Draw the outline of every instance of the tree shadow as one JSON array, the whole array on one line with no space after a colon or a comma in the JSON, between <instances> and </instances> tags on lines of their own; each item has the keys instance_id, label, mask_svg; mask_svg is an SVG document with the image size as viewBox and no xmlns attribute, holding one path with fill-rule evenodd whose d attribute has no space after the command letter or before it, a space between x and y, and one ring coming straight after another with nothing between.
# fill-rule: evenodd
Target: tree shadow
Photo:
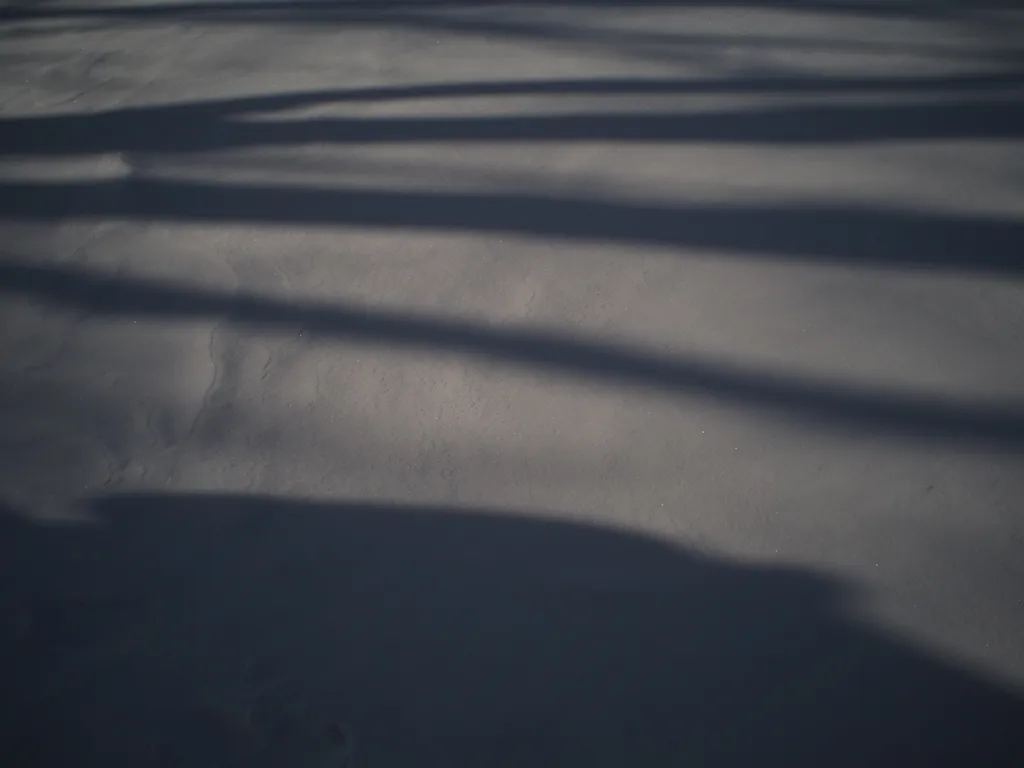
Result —
<instances>
[{"instance_id":1,"label":"tree shadow","mask_svg":"<svg viewBox=\"0 0 1024 768\"><path fill-rule=\"evenodd\" d=\"M23 630L5 638L9 737L29 765L150 765L153 744L178 752L183 765L223 747L189 729L189 711L213 708L247 732L263 727L245 719L250 708L328 713L357 744L357 765L608 765L1021 765L1024 707L1019 697L860 625L852 616L855 592L809 570L726 562L654 539L591 525L540 519L516 512L349 501L316 503L284 498L198 494L102 497L84 507L82 525L37 525L9 514L2 523L3 609ZM285 734L271 729L266 748ZM302 758L291 766L322 765Z\"/></svg>"},{"instance_id":2,"label":"tree shadow","mask_svg":"<svg viewBox=\"0 0 1024 768\"><path fill-rule=\"evenodd\" d=\"M867 205L798 203L675 204L540 192L460 192L389 189L377 187L291 185L267 183L221 183L130 175L99 181L0 183L0 220L33 221L118 219L151 222L210 222L377 228L462 233L488 233L708 251L718 258L735 258L867 268L924 270L1017 276L1024 270L1024 226L1013 218L894 209Z\"/></svg>"},{"instance_id":3,"label":"tree shadow","mask_svg":"<svg viewBox=\"0 0 1024 768\"><path fill-rule=\"evenodd\" d=\"M101 317L127 317L177 321L207 319L271 333L301 333L308 341L319 338L441 353L457 353L502 364L572 376L606 384L640 387L780 416L808 425L895 439L932 441L1016 452L1024 448L1024 412L1016 404L982 403L819 380L723 363L693 355L663 354L616 343L592 341L550 331L484 324L432 315L332 303L296 302L244 293L228 293L171 283L111 275L71 267L0 263L0 294L21 296Z\"/></svg>"},{"instance_id":4,"label":"tree shadow","mask_svg":"<svg viewBox=\"0 0 1024 768\"><path fill-rule=\"evenodd\" d=\"M628 59L673 64L706 62L723 49L734 47L764 51L839 52L858 54L890 55L899 53L956 59L964 54L954 46L929 44L907 39L897 43L862 39L850 40L835 37L763 34L690 34L674 31L640 31L583 23L580 14L602 8L601 4L576 3L565 6L555 3L543 10L571 11L576 16L574 21L556 20L550 17L537 19L530 14L531 4L509 7L520 12L516 15L499 14L481 15L478 8L467 14L457 7L446 6L404 9L400 14L390 13L385 18L388 26L413 31L478 37L527 43L565 45L617 55ZM746 3L657 3L640 8L648 10L687 10L710 6L715 10L794 12L824 18L836 11L851 21L884 19L920 23L976 23L991 8L981 7L954 9L951 4L882 4L774 2ZM971 52L967 58L985 61L1019 60L1021 51L1011 48ZM349 10L345 15L348 24L361 22L374 27L382 23L381 17L356 16ZM314 12L317 23L338 23L338 9L326 12ZM293 23L311 23L311 19L302 14L287 20ZM227 22L227 17L206 18Z\"/></svg>"},{"instance_id":5,"label":"tree shadow","mask_svg":"<svg viewBox=\"0 0 1024 768\"><path fill-rule=\"evenodd\" d=\"M589 142L817 145L861 142L1019 139L1024 137L1024 103L1019 70L919 78L785 77L702 79L616 79L447 83L274 94L192 103L114 109L96 114L14 117L0 120L0 153L16 160L118 153L125 163L123 176L101 181L0 183L0 219L121 218L158 221L192 221L427 229L456 232L489 232L715 251L745 257L833 262L859 267L919 268L1017 275L1024 265L1024 227L1012 219L964 214L943 214L845 204L690 204L649 203L604 197L575 197L534 189L520 193L417 191L398 189L223 183L154 177L146 168L184 153L336 146L501 143L523 144ZM407 117L291 117L282 110L428 98L539 96L684 95L688 94L827 96L831 94L869 94L887 100L877 104L811 104L689 112L587 112L567 114Z\"/></svg>"},{"instance_id":6,"label":"tree shadow","mask_svg":"<svg viewBox=\"0 0 1024 768\"><path fill-rule=\"evenodd\" d=\"M138 5L77 5L54 7L17 3L0 9L0 17L13 20L45 18L159 18L169 16L193 18L226 18L239 21L278 21L293 17L314 17L319 20L334 18L342 20L353 14L397 14L427 10L437 11L511 7L543 9L676 8L683 9L722 8L791 10L845 16L867 15L892 18L925 17L934 19L963 17L985 11L1013 9L1013 4L1004 0L642 0L633 3L622 0L451 0L295 0L287 2L236 0L209 2L167 2Z\"/></svg>"},{"instance_id":7,"label":"tree shadow","mask_svg":"<svg viewBox=\"0 0 1024 768\"><path fill-rule=\"evenodd\" d=\"M811 571L731 563L621 531L534 518L512 511L196 494L104 497L85 504L83 525L36 525L9 512L0 520L2 741L16 765L79 766L152 765L154 744L187 765L203 765L217 747L192 731L191 711L240 712L241 741L267 724L245 720L252 699L288 707L297 698L338 718L357 741L361 765L394 765L1021 765L1021 697L857 624L852 591ZM0 121L0 153L49 157L96 153L164 154L324 143L570 141L804 144L894 140L1021 138L1024 122L1017 73L914 80L801 78L768 80L461 83L279 96ZM827 205L671 205L527 193L469 193L192 182L153 178L131 167L127 177L106 182L0 184L0 219L52 221L68 217L380 227L522 235L717 250L748 257L1017 276L1024 264L1021 225L1009 220ZM163 319L218 318L247 327L408 348L456 352L536 369L702 397L851 431L1020 451L1024 444L1022 410L831 383L525 329L491 327L434 316L201 290L67 268L0 264L0 290L108 316ZM338 101L502 95L841 94L928 95L929 104L804 105L717 112L246 121L247 113ZM464 2L224 3L105 7L4 7L0 19L206 19L327 22L394 14L395 23L415 25L422 8L471 8ZM916 14L921 3L818 3L813 11ZM799 2L743 3L734 6L809 8ZM566 7L603 7L622 3L579 0ZM665 0L650 6L708 6Z\"/></svg>"},{"instance_id":8,"label":"tree shadow","mask_svg":"<svg viewBox=\"0 0 1024 768\"><path fill-rule=\"evenodd\" d=\"M851 20L888 20L898 22L996 24L986 14L1013 9L1010 2L957 2L929 0L809 2L805 0L646 0L637 4L616 0L519 0L513 3L498 0L296 0L292 2L240 2L159 3L100 5L34 5L18 2L0 8L0 22L97 21L117 25L174 22L217 24L371 27L542 44L568 44L634 59L669 63L700 62L724 47L743 46L766 50L841 51L864 54L910 53L955 58L961 53L954 47L931 46L910 38L897 43L820 37L741 35L633 30L588 24L588 16L627 9L645 11L723 10L812 14L820 19L835 15ZM995 61L1019 58L1019 51L974 51L969 58Z\"/></svg>"},{"instance_id":9,"label":"tree shadow","mask_svg":"<svg viewBox=\"0 0 1024 768\"><path fill-rule=\"evenodd\" d=\"M651 78L463 82L273 94L189 103L122 108L85 114L10 117L0 120L0 153L15 156L60 156L102 152L162 153L201 152L259 147L432 142L616 142L649 143L680 142L804 145L921 140L1015 139L1024 137L1024 74L1016 68L992 72L929 77L833 77L777 76L691 79ZM585 95L589 96L754 95L826 96L867 94L889 99L877 104L805 104L711 110L614 112L593 110L578 113L453 116L269 118L268 112L369 102L440 98Z\"/></svg>"}]
</instances>

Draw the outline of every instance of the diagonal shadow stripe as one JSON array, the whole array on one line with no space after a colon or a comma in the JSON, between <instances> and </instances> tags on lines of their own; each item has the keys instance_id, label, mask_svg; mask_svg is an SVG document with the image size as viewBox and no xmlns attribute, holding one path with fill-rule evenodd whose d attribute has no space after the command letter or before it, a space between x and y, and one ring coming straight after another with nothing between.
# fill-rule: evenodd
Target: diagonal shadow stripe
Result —
<instances>
[{"instance_id":1,"label":"diagonal shadow stripe","mask_svg":"<svg viewBox=\"0 0 1024 768\"><path fill-rule=\"evenodd\" d=\"M0 265L0 291L106 316L127 316L177 320L213 319L272 332L303 330L304 335L442 353L453 353L611 384L635 386L677 395L704 398L721 404L768 412L815 426L898 439L931 440L1016 452L1024 450L1024 403L975 403L928 394L917 394L791 376L783 373L731 365L693 355L667 355L620 344L591 341L549 331L487 325L428 315L318 303L294 303L255 295L235 294L133 278L116 277L76 268L7 263Z\"/></svg>"}]
</instances>

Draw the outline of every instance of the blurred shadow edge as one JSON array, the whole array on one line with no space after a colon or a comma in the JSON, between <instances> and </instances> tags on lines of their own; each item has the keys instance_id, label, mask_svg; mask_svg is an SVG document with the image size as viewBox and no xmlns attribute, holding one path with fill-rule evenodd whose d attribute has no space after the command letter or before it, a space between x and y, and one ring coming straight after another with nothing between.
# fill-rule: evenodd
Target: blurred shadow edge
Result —
<instances>
[{"instance_id":1,"label":"blurred shadow edge","mask_svg":"<svg viewBox=\"0 0 1024 768\"><path fill-rule=\"evenodd\" d=\"M852 590L810 570L730 562L650 537L587 523L560 521L514 511L197 493L106 496L86 503L82 524L45 524L8 510L0 523L4 677L3 744L16 758L6 765L139 765L125 741L152 744L164 738L177 713L259 666L329 704L356 734L367 765L1022 765L1024 709L1018 691L972 675L858 624L851 614Z\"/></svg>"}]
</instances>

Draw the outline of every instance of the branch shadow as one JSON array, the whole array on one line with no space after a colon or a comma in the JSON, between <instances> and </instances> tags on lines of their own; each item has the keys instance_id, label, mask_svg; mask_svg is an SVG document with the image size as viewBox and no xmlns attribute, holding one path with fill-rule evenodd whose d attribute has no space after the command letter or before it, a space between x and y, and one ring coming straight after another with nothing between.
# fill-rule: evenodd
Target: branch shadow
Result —
<instances>
[{"instance_id":1,"label":"branch shadow","mask_svg":"<svg viewBox=\"0 0 1024 768\"><path fill-rule=\"evenodd\" d=\"M4 637L8 736L26 765L110 766L151 764L154 743L189 765L202 765L231 745L213 730L197 733L186 712L213 706L236 716L246 736L266 727L264 750L291 750L290 730L264 712L324 713L356 746L354 764L386 766L652 765L1021 765L1024 707L1019 696L864 627L852 618L856 592L810 570L727 562L646 537L592 525L541 519L513 511L352 501L315 503L288 498L196 494L115 496L93 499L84 509L89 525L42 526L8 515L2 521L3 612L25 618L23 633ZM317 766L312 750L281 765ZM224 765L263 765L257 756Z\"/></svg>"},{"instance_id":2,"label":"branch shadow","mask_svg":"<svg viewBox=\"0 0 1024 768\"><path fill-rule=\"evenodd\" d=\"M918 78L770 77L703 79L615 79L449 83L266 95L184 104L124 108L83 115L10 117L0 120L0 152L6 155L58 156L102 152L172 153L283 146L433 142L680 142L806 145L923 140L1018 139L1024 137L1024 73L1011 69L991 73ZM589 111L576 114L268 119L266 113L278 110L351 103L432 98L515 96L728 95L829 95L862 93L901 98L899 103L855 104L806 104L714 110L614 112ZM928 98L916 103L905 99L917 95ZM258 120L247 119L247 113L261 114Z\"/></svg>"},{"instance_id":3,"label":"branch shadow","mask_svg":"<svg viewBox=\"0 0 1024 768\"><path fill-rule=\"evenodd\" d=\"M20 117L0 119L0 153L16 160L118 153L126 162L126 177L89 183L0 182L0 219L49 220L67 217L385 227L516 234L679 248L706 248L747 257L835 262L857 266L912 268L1018 275L1024 262L1024 227L1012 220L844 205L677 205L526 193L452 193L356 188L213 183L149 177L146 163L184 153L309 146L480 142L489 143L594 142L816 145L820 144L917 140L1018 140L1024 136L1024 77L1016 69L985 74L910 78L785 77L681 80L651 79L451 83L267 95L185 104L116 109L96 114ZM427 98L589 95L755 94L824 95L833 93L898 97L902 103L796 105L678 113L645 112L429 117L268 118L266 113L297 108ZM914 95L928 98L919 104L905 101Z\"/></svg>"},{"instance_id":4,"label":"branch shadow","mask_svg":"<svg viewBox=\"0 0 1024 768\"><path fill-rule=\"evenodd\" d=\"M320 21L344 21L369 15L397 16L424 11L452 11L515 7L525 9L612 9L616 8L677 9L725 8L791 10L845 16L873 16L887 18L964 18L987 11L1012 10L1014 4L1005 0L642 0L633 3L622 0L465 0L293 0L289 2L238 0L218 1L209 2L178 2L137 5L74 5L59 7L21 3L9 4L0 9L0 20L28 20L58 18L152 19L170 17L239 21L284 21L295 18Z\"/></svg>"},{"instance_id":5,"label":"branch shadow","mask_svg":"<svg viewBox=\"0 0 1024 768\"><path fill-rule=\"evenodd\" d=\"M0 516L0 607L8 618L0 636L2 742L18 764L57 766L143 766L154 742L179 752L182 711L202 708L224 688L241 687L250 698L291 699L275 681L339 714L372 765L963 765L1021 765L1024 759L1021 697L863 627L851 618L855 593L812 571L729 563L621 531L541 520L513 511L197 494L105 497L86 504L87 527L34 525L7 512ZM518 141L685 141L801 144L918 139L1017 139L1024 135L1021 99L992 92L1021 85L1018 73L990 77L875 80L606 81L463 84L260 97L232 102L118 110L95 116L16 118L0 121L0 153L49 157L102 152L167 153L323 143ZM590 241L717 249L750 257L1017 276L1024 262L1022 227L1013 221L850 207L658 205L534 194L482 194L219 184L148 178L136 173L110 182L0 184L0 218L51 221L68 217L364 226L523 234ZM526 329L486 326L434 316L216 292L60 267L2 264L0 290L106 316L181 320L210 317L269 332L300 329L325 338L460 354L546 371L714 400L854 432L1016 451L1024 447L1024 414L1019 407L980 404L823 382ZM855 90L940 96L929 104L795 106L704 113L564 115L245 122L244 113L344 100L500 95L723 93L843 93ZM338 22L382 13L415 25L403 9L471 7L463 2L382 3L222 3L108 7L4 7L0 18L166 18ZM918 14L924 3L853 2L816 4L814 11ZM805 2L747 2L733 6L809 8ZM956 88L985 93L985 98L950 98ZM708 6L707 2L660 1L648 6ZM563 6L601 7L626 4L580 0ZM194 747L205 760L217 747L201 740Z\"/></svg>"},{"instance_id":6,"label":"branch shadow","mask_svg":"<svg viewBox=\"0 0 1024 768\"><path fill-rule=\"evenodd\" d=\"M898 43L863 39L851 40L835 37L782 35L690 34L674 31L647 31L623 29L600 25L531 18L528 7L519 6L519 17L459 13L458 9L408 10L399 15L386 17L389 27L436 34L463 35L536 44L566 45L614 54L629 59L673 64L705 63L723 49L731 48L812 52L845 52L857 55L891 55L898 52L951 59L963 57L965 52L955 46L923 43L908 38ZM765 10L806 13L821 17L835 10L852 20L896 19L915 23L971 23L985 8L962 9L957 13L949 6L906 5L901 10L893 4L886 8L852 4L807 3L801 4L763 2L731 5L736 9L756 11ZM998 48L988 51L972 51L965 58L983 61L1020 60L1020 50ZM657 9L689 10L701 4L658 5ZM381 23L381 18L357 17L359 21L375 26ZM319 13L317 19L331 24L332 15ZM730 8L728 3L710 4L717 11ZM570 5L569 10L580 11L582 6Z\"/></svg>"},{"instance_id":7,"label":"branch shadow","mask_svg":"<svg viewBox=\"0 0 1024 768\"><path fill-rule=\"evenodd\" d=\"M581 14L619 11L624 7L644 11L720 10L794 12L825 18L835 14L853 20L890 20L929 23L967 22L1000 23L984 17L991 12L1013 10L1009 2L936 2L929 0L862 2L808 2L804 0L732 0L723 3L704 0L649 0L639 3L624 3L619 0L520 0L511 4L502 0L388 0L297 0L290 2L149 3L142 5L82 5L50 7L15 3L0 8L0 22L88 21L121 24L171 21L210 24L258 24L355 27L365 26L434 34L464 35L501 40L578 45L635 59L673 63L701 61L723 47L742 46L765 50L844 51L863 54L912 53L950 58L961 54L955 47L929 45L910 38L898 43L787 35L755 36L642 31L589 25ZM977 50L969 58L993 61L1019 59L1019 51L996 50L988 52ZM567 21L566 12L576 17Z\"/></svg>"},{"instance_id":8,"label":"branch shadow","mask_svg":"<svg viewBox=\"0 0 1024 768\"><path fill-rule=\"evenodd\" d=\"M631 202L612 199L524 192L460 192L397 190L363 187L220 183L129 175L125 178L92 182L0 182L0 220L33 221L114 219L163 222L216 222L344 227L367 227L464 233L498 233L599 243L643 245L676 249L704 249L722 257L829 264L858 268L910 269L1016 276L1024 269L1024 225L1012 219L964 214L945 214L851 205L807 204L679 204Z\"/></svg>"},{"instance_id":9,"label":"branch shadow","mask_svg":"<svg viewBox=\"0 0 1024 768\"><path fill-rule=\"evenodd\" d=\"M589 341L566 334L505 326L491 326L457 319L333 303L298 303L250 294L219 291L98 273L71 267L0 263L0 293L27 297L101 317L134 317L181 321L199 319L216 320L268 332L302 333L307 340L319 338L439 353L457 353L484 360L613 385L639 387L782 416L807 425L895 439L934 441L1016 453L1024 447L1024 412L1019 405L974 403L957 399L802 378L779 372L734 366L696 356L662 354L616 343Z\"/></svg>"}]
</instances>

